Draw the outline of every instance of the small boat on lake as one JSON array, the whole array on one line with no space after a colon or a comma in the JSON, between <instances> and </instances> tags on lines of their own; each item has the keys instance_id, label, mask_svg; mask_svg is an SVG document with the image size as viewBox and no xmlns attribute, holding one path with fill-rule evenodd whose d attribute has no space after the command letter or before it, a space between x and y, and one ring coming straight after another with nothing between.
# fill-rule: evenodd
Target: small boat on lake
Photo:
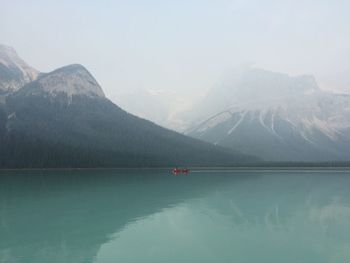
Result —
<instances>
[{"instance_id":1,"label":"small boat on lake","mask_svg":"<svg viewBox=\"0 0 350 263\"><path fill-rule=\"evenodd\" d=\"M172 172L174 175L183 174L188 174L190 170L187 168L174 168L172 171Z\"/></svg>"}]
</instances>

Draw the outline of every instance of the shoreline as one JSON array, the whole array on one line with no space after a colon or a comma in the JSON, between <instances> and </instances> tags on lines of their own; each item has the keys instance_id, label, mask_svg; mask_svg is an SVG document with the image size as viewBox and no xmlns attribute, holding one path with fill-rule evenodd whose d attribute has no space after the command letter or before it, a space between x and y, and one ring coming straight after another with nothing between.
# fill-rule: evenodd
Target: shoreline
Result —
<instances>
[{"instance_id":1,"label":"shoreline","mask_svg":"<svg viewBox=\"0 0 350 263\"><path fill-rule=\"evenodd\" d=\"M350 170L350 166L288 166L243 166L221 167L205 167L199 166L187 167L186 168L190 169L190 172L208 172L218 171L216 172L225 171L269 171L292 170L298 170L319 171L326 170L324 171L333 170L341 170L345 171ZM83 171L106 170L167 170L171 171L174 167L110 167L108 168L102 167L100 168L1 168L0 172L13 171Z\"/></svg>"}]
</instances>

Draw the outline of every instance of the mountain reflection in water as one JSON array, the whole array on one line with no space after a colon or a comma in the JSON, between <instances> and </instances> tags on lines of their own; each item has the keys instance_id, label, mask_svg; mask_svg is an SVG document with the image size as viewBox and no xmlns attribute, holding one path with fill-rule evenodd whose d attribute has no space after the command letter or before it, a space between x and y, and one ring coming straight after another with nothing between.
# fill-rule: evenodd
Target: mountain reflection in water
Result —
<instances>
[{"instance_id":1,"label":"mountain reflection in water","mask_svg":"<svg viewBox=\"0 0 350 263\"><path fill-rule=\"evenodd\" d=\"M0 176L0 262L58 262L207 262L347 262L350 257L350 183L349 172L329 171L324 172L286 171L203 171L175 177L167 170L81 170L77 171L20 171L2 172Z\"/></svg>"}]
</instances>

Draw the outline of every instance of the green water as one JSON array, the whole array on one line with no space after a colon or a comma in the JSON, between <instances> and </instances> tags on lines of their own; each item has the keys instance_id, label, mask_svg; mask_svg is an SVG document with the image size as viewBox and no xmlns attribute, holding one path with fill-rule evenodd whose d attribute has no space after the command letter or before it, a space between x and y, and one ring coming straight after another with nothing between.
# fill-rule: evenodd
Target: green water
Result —
<instances>
[{"instance_id":1,"label":"green water","mask_svg":"<svg viewBox=\"0 0 350 263\"><path fill-rule=\"evenodd\" d=\"M46 171L0 172L0 262L46 263L67 262L71 263L158 262L236 262L297 263L350 262L350 171L201 171L175 177L165 170L95 170L91 171Z\"/></svg>"}]
</instances>

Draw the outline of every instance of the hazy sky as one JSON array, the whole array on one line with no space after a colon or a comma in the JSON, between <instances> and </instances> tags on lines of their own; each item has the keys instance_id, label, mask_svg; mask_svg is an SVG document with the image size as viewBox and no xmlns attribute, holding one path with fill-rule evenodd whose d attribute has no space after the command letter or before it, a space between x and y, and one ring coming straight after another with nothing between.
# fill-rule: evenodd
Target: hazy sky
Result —
<instances>
[{"instance_id":1,"label":"hazy sky","mask_svg":"<svg viewBox=\"0 0 350 263\"><path fill-rule=\"evenodd\" d=\"M118 101L123 93L138 92L146 89L156 93L163 91L180 93L187 97L196 92L207 89L216 83L233 68L241 64L251 64L264 69L293 74L314 74L322 88L350 91L350 1L332 0L274 0L147 0L139 1L133 0L115 1L61 0L57 1L43 0L0 0L0 42L14 47L22 58L41 71L50 71L65 64L78 63L85 65L100 83L108 97Z\"/></svg>"}]
</instances>

